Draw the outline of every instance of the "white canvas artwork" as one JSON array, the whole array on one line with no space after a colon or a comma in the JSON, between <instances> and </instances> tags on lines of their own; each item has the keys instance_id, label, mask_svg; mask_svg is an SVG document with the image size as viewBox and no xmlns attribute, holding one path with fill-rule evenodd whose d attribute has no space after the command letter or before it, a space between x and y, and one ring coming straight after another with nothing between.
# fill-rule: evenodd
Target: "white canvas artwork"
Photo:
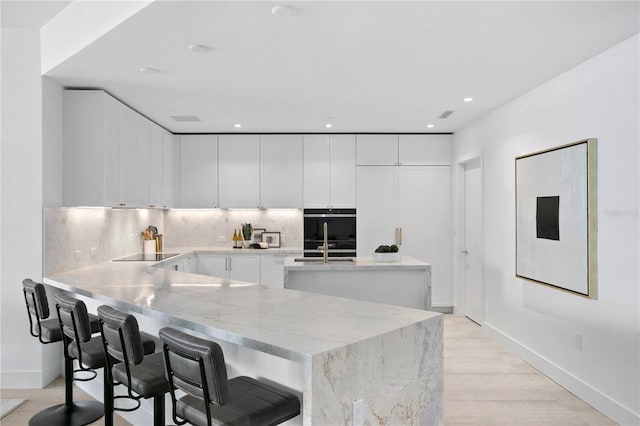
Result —
<instances>
[{"instance_id":1,"label":"white canvas artwork","mask_svg":"<svg viewBox=\"0 0 640 426\"><path fill-rule=\"evenodd\" d=\"M593 223L595 212L589 212L590 201L589 150L589 140L574 144L516 158L516 276L528 279L583 295L593 297L595 283L594 264L595 246L590 246L590 239L595 243ZM595 153L595 139L593 143L591 155Z\"/></svg>"}]
</instances>

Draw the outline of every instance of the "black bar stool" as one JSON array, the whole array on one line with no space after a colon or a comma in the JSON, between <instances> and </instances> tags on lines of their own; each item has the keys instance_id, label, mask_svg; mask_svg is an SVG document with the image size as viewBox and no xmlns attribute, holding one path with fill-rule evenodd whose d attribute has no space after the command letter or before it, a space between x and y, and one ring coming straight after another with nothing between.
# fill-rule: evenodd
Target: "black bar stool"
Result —
<instances>
[{"instance_id":1,"label":"black bar stool","mask_svg":"<svg viewBox=\"0 0 640 426\"><path fill-rule=\"evenodd\" d=\"M65 403L50 407L34 415L29 421L29 425L34 426L77 425L85 425L93 422L103 416L103 408L101 403L94 401L73 401L73 363L65 357L64 365L65 371ZM38 338L43 345L63 341L59 320L53 318L49 319L50 312L45 289L43 284L35 282L26 278L23 282L23 291L28 314L31 335ZM89 330L96 334L99 330L98 317L89 316Z\"/></svg>"},{"instance_id":2,"label":"black bar stool","mask_svg":"<svg viewBox=\"0 0 640 426\"><path fill-rule=\"evenodd\" d=\"M127 395L114 396L114 399L125 398L132 399L138 403L135 407L126 409L122 408L112 408L115 410L132 411L140 407L140 398L154 398L154 426L165 426L165 395L169 390L169 383L165 375L163 353L156 353L145 356L141 336L136 318L107 306L103 305L98 308L102 338L107 364L106 370L110 372L109 377L109 382L112 386L119 383L128 387Z\"/></svg>"},{"instance_id":3,"label":"black bar stool","mask_svg":"<svg viewBox=\"0 0 640 426\"><path fill-rule=\"evenodd\" d=\"M166 372L169 379L174 422L179 425L187 423L198 426L225 425L275 425L300 415L300 402L295 395L271 384L248 377L242 376L228 380L222 348L215 342L195 337L172 328L162 328L159 333L163 346ZM176 401L175 388L184 391L186 395Z\"/></svg>"},{"instance_id":4,"label":"black bar stool","mask_svg":"<svg viewBox=\"0 0 640 426\"><path fill-rule=\"evenodd\" d=\"M79 368L71 373L83 372L91 374L86 378L74 378L74 380L83 381L91 380L97 376L96 370L106 366L104 349L101 336L92 337L89 331L90 327L89 316L84 302L62 293L55 296L60 328L63 334L64 352L65 361L78 360ZM101 404L101 411L105 416L105 426L113 425L113 397L112 393L113 387L109 384L108 369L104 369L104 408ZM143 339L143 352L148 353L153 353L155 349L155 338Z\"/></svg>"}]
</instances>

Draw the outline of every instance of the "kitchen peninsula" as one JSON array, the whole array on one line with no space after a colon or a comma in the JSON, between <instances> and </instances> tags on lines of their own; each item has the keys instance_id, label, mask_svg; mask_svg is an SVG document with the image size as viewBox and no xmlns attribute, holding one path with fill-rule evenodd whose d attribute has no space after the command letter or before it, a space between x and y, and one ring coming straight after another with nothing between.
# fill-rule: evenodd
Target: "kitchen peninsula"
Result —
<instances>
[{"instance_id":1,"label":"kitchen peninsula","mask_svg":"<svg viewBox=\"0 0 640 426\"><path fill-rule=\"evenodd\" d=\"M370 257L340 258L329 258L328 263L323 263L321 258L299 258L287 257L284 263L284 287L286 288L322 294L425 310L431 310L431 265L410 257L400 257L397 261L377 262Z\"/></svg>"},{"instance_id":2,"label":"kitchen peninsula","mask_svg":"<svg viewBox=\"0 0 640 426\"><path fill-rule=\"evenodd\" d=\"M308 425L352 424L353 402L364 400L364 423L442 425L443 421L443 365L442 316L436 313L283 289L277 289L249 283L171 270L150 262L108 262L47 277L43 280L47 285L77 294L88 303L90 309L103 303L136 314L145 330L151 332L168 325L216 339L224 348L230 375L249 374L283 384L297 391L303 404L302 416L293 422Z\"/></svg>"}]
</instances>

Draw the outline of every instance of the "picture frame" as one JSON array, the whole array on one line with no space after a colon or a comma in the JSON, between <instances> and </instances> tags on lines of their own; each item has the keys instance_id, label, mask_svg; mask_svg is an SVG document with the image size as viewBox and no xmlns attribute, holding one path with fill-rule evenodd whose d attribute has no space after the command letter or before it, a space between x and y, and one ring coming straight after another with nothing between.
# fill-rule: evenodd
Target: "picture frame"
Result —
<instances>
[{"instance_id":1,"label":"picture frame","mask_svg":"<svg viewBox=\"0 0 640 426\"><path fill-rule=\"evenodd\" d=\"M255 243L259 243L263 241L262 236L262 234L267 230L264 228L253 228L252 237L252 242Z\"/></svg>"},{"instance_id":2,"label":"picture frame","mask_svg":"<svg viewBox=\"0 0 640 426\"><path fill-rule=\"evenodd\" d=\"M597 299L597 139L586 139L546 150L520 156L515 159L516 219L516 277L589 298Z\"/></svg>"},{"instance_id":3,"label":"picture frame","mask_svg":"<svg viewBox=\"0 0 640 426\"><path fill-rule=\"evenodd\" d=\"M273 232L267 231L262 233L262 241L267 243L270 249L271 248L280 248L281 244L280 237L280 232Z\"/></svg>"}]
</instances>

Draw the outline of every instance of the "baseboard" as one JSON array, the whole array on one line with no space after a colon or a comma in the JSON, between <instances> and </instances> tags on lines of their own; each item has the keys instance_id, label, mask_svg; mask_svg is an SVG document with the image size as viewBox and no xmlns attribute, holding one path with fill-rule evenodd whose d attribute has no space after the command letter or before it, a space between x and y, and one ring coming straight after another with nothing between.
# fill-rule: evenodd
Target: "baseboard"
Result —
<instances>
[{"instance_id":1,"label":"baseboard","mask_svg":"<svg viewBox=\"0 0 640 426\"><path fill-rule=\"evenodd\" d=\"M551 361L501 331L485 321L482 328L485 333L510 351L587 403L620 425L640 425L640 415L630 410Z\"/></svg>"},{"instance_id":2,"label":"baseboard","mask_svg":"<svg viewBox=\"0 0 640 426\"><path fill-rule=\"evenodd\" d=\"M4 371L0 372L0 389L39 389L43 387L43 372L38 370L19 370L17 371Z\"/></svg>"},{"instance_id":3,"label":"baseboard","mask_svg":"<svg viewBox=\"0 0 640 426\"><path fill-rule=\"evenodd\" d=\"M433 306L433 304L430 310L430 311L437 312L445 314L449 314L453 313L454 309L454 307L453 306L439 305Z\"/></svg>"}]
</instances>

